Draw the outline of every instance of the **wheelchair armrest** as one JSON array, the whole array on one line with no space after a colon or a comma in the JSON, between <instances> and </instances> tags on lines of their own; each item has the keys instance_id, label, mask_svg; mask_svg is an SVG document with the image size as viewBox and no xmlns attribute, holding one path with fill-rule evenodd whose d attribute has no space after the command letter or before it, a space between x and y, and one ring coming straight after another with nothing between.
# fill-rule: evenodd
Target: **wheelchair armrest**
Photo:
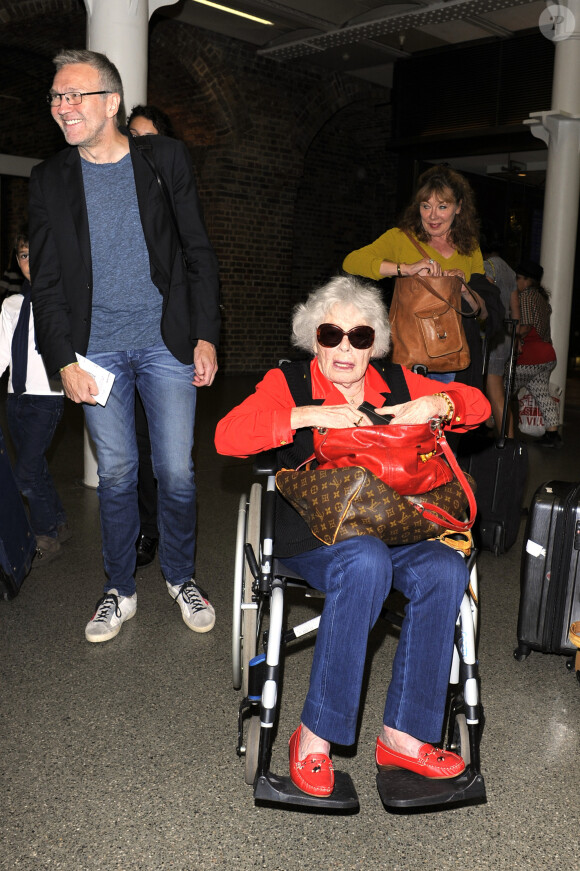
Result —
<instances>
[{"instance_id":1,"label":"wheelchair armrest","mask_svg":"<svg viewBox=\"0 0 580 871\"><path fill-rule=\"evenodd\" d=\"M262 452L255 457L253 467L254 474L259 475L274 475L278 469L278 467L275 448L267 451Z\"/></svg>"}]
</instances>

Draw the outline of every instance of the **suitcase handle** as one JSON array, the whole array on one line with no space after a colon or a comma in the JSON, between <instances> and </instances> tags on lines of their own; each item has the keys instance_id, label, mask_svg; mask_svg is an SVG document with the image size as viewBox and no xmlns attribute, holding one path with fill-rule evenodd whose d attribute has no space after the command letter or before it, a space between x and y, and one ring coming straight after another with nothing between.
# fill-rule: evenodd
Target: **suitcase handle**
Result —
<instances>
[{"instance_id":1,"label":"suitcase handle","mask_svg":"<svg viewBox=\"0 0 580 871\"><path fill-rule=\"evenodd\" d=\"M499 449L505 448L506 442L507 421L509 404L513 379L514 354L516 331L519 321L518 319L504 319L504 325L512 327L511 334L510 353L508 363L508 370L506 378L505 397L499 438L496 443Z\"/></svg>"}]
</instances>

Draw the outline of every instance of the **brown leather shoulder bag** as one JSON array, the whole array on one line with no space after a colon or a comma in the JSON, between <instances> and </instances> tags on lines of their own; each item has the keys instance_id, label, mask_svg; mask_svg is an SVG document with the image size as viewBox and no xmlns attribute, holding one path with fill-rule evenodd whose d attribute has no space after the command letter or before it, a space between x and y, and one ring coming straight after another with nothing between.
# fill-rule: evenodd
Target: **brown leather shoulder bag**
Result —
<instances>
[{"instance_id":1,"label":"brown leather shoulder bag","mask_svg":"<svg viewBox=\"0 0 580 871\"><path fill-rule=\"evenodd\" d=\"M466 283L456 276L427 277L416 275L397 278L389 313L392 344L392 360L408 368L418 365L425 366L429 372L438 373L461 371L469 366L471 358L462 319L477 317L479 312L461 312L461 288ZM409 233L405 233L424 258L428 258L428 254Z\"/></svg>"}]
</instances>

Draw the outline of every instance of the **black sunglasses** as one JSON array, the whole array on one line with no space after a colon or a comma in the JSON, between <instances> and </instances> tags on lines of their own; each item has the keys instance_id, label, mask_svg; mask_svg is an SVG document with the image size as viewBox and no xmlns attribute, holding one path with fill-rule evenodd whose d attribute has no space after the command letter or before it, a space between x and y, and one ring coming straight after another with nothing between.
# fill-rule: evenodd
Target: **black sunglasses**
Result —
<instances>
[{"instance_id":1,"label":"black sunglasses","mask_svg":"<svg viewBox=\"0 0 580 871\"><path fill-rule=\"evenodd\" d=\"M323 323L318 327L316 335L318 342L321 346L331 348L336 347L341 343L344 336L347 336L352 347L359 350L368 349L374 344L375 332L373 328L369 326L357 326L348 331L344 331L339 327L333 324L327 323Z\"/></svg>"}]
</instances>

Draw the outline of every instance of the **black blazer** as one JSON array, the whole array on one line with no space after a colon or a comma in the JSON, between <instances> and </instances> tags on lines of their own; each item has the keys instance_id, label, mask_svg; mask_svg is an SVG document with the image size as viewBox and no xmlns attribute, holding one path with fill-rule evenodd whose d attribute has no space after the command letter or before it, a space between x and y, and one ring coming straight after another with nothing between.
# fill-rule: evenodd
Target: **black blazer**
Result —
<instances>
[{"instance_id":1,"label":"black blazer","mask_svg":"<svg viewBox=\"0 0 580 871\"><path fill-rule=\"evenodd\" d=\"M171 196L188 264L186 269L167 207L153 172L129 136L130 153L133 166L140 217L149 254L151 278L163 297L161 333L166 346L177 359L187 364L193 361L193 350L199 338L218 345L220 323L218 270L217 261L206 232L189 154L184 143L161 136L149 136L155 162ZM37 342L50 375L76 359L75 352L86 354L90 332L93 283L89 230L80 158L77 147L69 147L34 168L30 177L29 220L33 305Z\"/></svg>"}]
</instances>

